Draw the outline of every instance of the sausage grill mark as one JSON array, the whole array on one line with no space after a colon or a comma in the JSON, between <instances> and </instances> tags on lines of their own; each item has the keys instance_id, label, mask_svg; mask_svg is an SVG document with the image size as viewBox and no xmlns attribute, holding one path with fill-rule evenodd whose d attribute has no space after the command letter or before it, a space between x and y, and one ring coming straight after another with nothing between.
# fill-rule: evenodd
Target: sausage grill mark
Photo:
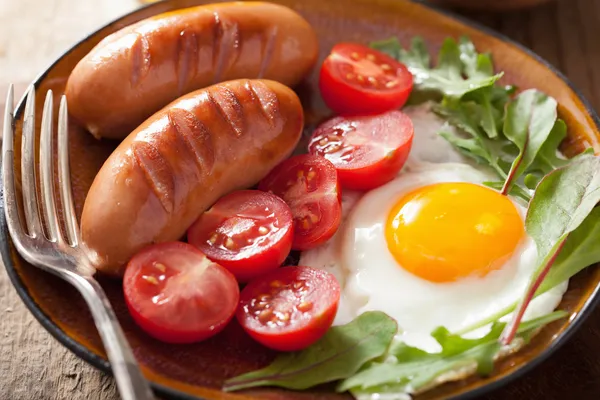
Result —
<instances>
[{"instance_id":1,"label":"sausage grill mark","mask_svg":"<svg viewBox=\"0 0 600 400\"><path fill-rule=\"evenodd\" d=\"M136 32L136 38L131 48L131 74L130 79L132 87L136 87L149 71L150 70L151 58L148 40L143 34Z\"/></svg>"},{"instance_id":2,"label":"sausage grill mark","mask_svg":"<svg viewBox=\"0 0 600 400\"><path fill-rule=\"evenodd\" d=\"M190 79L197 74L199 52L198 47L198 40L196 32L185 29L179 33L177 48L177 65L178 91L179 95L185 94L185 89Z\"/></svg>"},{"instance_id":3,"label":"sausage grill mark","mask_svg":"<svg viewBox=\"0 0 600 400\"><path fill-rule=\"evenodd\" d=\"M268 29L263 39L263 43L262 60L258 76L258 78L262 78L265 74L270 64L274 52L275 44L277 36L277 31L278 27L275 25Z\"/></svg>"},{"instance_id":4,"label":"sausage grill mark","mask_svg":"<svg viewBox=\"0 0 600 400\"><path fill-rule=\"evenodd\" d=\"M226 123L237 137L240 137L243 133L245 129L245 121L243 107L240 101L232 90L224 86L216 86L208 90L208 98L214 105L216 109Z\"/></svg>"},{"instance_id":5,"label":"sausage grill mark","mask_svg":"<svg viewBox=\"0 0 600 400\"><path fill-rule=\"evenodd\" d=\"M215 158L214 151L214 146L211 135L207 127L192 113L183 109L175 108L168 111L168 118L171 125L172 125L178 136L192 154L200 176L204 173L208 174L213 170Z\"/></svg>"},{"instance_id":6,"label":"sausage grill mark","mask_svg":"<svg viewBox=\"0 0 600 400\"><path fill-rule=\"evenodd\" d=\"M279 105L279 101L276 94L267 86L263 83L259 81L247 81L244 86L249 92L253 100L258 102L259 108L263 117L267 120L272 128L275 124L276 118L278 118L280 114Z\"/></svg>"},{"instance_id":7,"label":"sausage grill mark","mask_svg":"<svg viewBox=\"0 0 600 400\"><path fill-rule=\"evenodd\" d=\"M151 143L143 141L135 141L132 146L133 154L136 161L143 173L149 186L156 196L167 213L172 213L174 208L174 186L173 173L169 164L156 148Z\"/></svg>"},{"instance_id":8,"label":"sausage grill mark","mask_svg":"<svg viewBox=\"0 0 600 400\"><path fill-rule=\"evenodd\" d=\"M222 80L222 76L226 74L231 66L235 63L239 55L240 45L240 34L238 25L234 22L221 19L218 13L214 12L214 16L213 41L212 45L213 51L213 68L214 74L213 83L217 83Z\"/></svg>"}]
</instances>

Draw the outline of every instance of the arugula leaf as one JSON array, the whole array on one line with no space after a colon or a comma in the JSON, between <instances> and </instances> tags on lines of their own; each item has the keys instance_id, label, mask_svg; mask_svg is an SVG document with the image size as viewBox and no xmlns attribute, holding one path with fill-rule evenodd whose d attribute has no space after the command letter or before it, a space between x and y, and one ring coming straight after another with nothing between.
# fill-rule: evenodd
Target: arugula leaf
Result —
<instances>
[{"instance_id":1,"label":"arugula leaf","mask_svg":"<svg viewBox=\"0 0 600 400\"><path fill-rule=\"evenodd\" d=\"M466 339L454 334L449 333L445 328L438 328L432 334L442 348L442 352L431 354L405 344L400 344L390 350L389 355L394 356L389 358L384 362L373 362L367 365L355 375L341 382L337 388L338 393L349 390L355 395L364 393L407 392L414 392L430 384L433 380L446 372L458 369L462 367L476 366L479 373L485 375L492 372L494 359L502 347L497 341L506 324L496 321L492 326L490 332L480 339ZM526 341L535 330L546 324L564 317L569 313L562 311L557 311L545 316L525 322L519 326L518 334Z\"/></svg>"},{"instance_id":2,"label":"arugula leaf","mask_svg":"<svg viewBox=\"0 0 600 400\"><path fill-rule=\"evenodd\" d=\"M520 152L513 162L509 173L501 193L506 194L515 182L535 160L538 153L546 141L555 125L557 117L557 104L556 100L537 90L531 89L521 93L511 102L507 104L504 121L504 136L510 140L519 148Z\"/></svg>"},{"instance_id":3,"label":"arugula leaf","mask_svg":"<svg viewBox=\"0 0 600 400\"><path fill-rule=\"evenodd\" d=\"M473 102L460 102L449 99L445 99L440 105L433 107L434 112L446 119L448 123L458 128L460 132L455 132L443 129L438 133L454 146L462 153L466 156L471 158L481 164L491 166L500 177L506 177L506 172L505 167L512 158L510 154L502 147L493 145L490 140L480 127L478 123L480 112ZM468 137L461 135L465 133Z\"/></svg>"},{"instance_id":4,"label":"arugula leaf","mask_svg":"<svg viewBox=\"0 0 600 400\"><path fill-rule=\"evenodd\" d=\"M501 338L503 343L510 343L529 303L534 296L566 242L568 235L579 227L600 200L600 157L588 156L572 162L566 166L555 170L544 177L537 187L533 197L530 202L525 222L526 231L535 241L538 252L539 264L517 309Z\"/></svg>"},{"instance_id":5,"label":"arugula leaf","mask_svg":"<svg viewBox=\"0 0 600 400\"><path fill-rule=\"evenodd\" d=\"M279 354L275 360L268 366L262 369L244 374L226 381L223 387L223 391L232 391L259 386L277 386L292 389L305 389L320 384L346 378L356 373L363 364L384 354L388 348L397 331L397 322L382 312L375 311L364 313L346 325L333 327L317 342L306 349L298 352Z\"/></svg>"},{"instance_id":6,"label":"arugula leaf","mask_svg":"<svg viewBox=\"0 0 600 400\"><path fill-rule=\"evenodd\" d=\"M370 43L371 47L387 54L403 62L413 75L416 91L434 92L440 95L458 98L474 90L492 85L504 74L500 73L494 75L490 56L476 53L474 46L466 37L461 38L460 44L451 38L445 39L438 55L438 64L434 67L430 67L430 57L423 39L419 37L414 37L409 49L404 49L396 38Z\"/></svg>"}]
</instances>

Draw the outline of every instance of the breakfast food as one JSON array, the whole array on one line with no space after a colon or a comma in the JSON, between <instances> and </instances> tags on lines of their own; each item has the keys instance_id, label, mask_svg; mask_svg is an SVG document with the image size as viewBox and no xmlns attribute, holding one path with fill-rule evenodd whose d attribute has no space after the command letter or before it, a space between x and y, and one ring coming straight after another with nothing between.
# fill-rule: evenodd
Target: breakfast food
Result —
<instances>
[{"instance_id":1,"label":"breakfast food","mask_svg":"<svg viewBox=\"0 0 600 400\"><path fill-rule=\"evenodd\" d=\"M334 46L330 53L321 66L319 85L323 99L328 106L338 114L347 115L357 115L374 114L396 109L403 106L407 100L413 87L413 77L406 66L388 55L359 44L351 43L342 43Z\"/></svg>"},{"instance_id":2,"label":"breakfast food","mask_svg":"<svg viewBox=\"0 0 600 400\"><path fill-rule=\"evenodd\" d=\"M414 131L410 118L401 112L396 110L374 116L342 117L333 118L319 126L312 135L308 148L311 154L322 156L332 162L336 168L342 186L347 189L364 190L375 188L393 179L405 163L411 149Z\"/></svg>"},{"instance_id":3,"label":"breakfast food","mask_svg":"<svg viewBox=\"0 0 600 400\"><path fill-rule=\"evenodd\" d=\"M256 190L243 190L231 193L218 200L209 210L205 211L189 229L187 234L188 242L198 248L212 260L227 268L240 282L244 282L277 268L283 263L290 251L293 238L293 215L288 205L280 198L272 194Z\"/></svg>"},{"instance_id":4,"label":"breakfast food","mask_svg":"<svg viewBox=\"0 0 600 400\"><path fill-rule=\"evenodd\" d=\"M82 238L89 251L92 262L102 272L118 275L123 273L124 266L137 251L149 244L180 239L196 218L222 196L236 189L243 189L255 184L275 166L290 154L298 142L303 126L303 112L299 99L292 90L276 82L263 80L236 80L193 92L175 101L149 119L123 141L105 163L93 182L86 199L81 220Z\"/></svg>"},{"instance_id":5,"label":"breakfast food","mask_svg":"<svg viewBox=\"0 0 600 400\"><path fill-rule=\"evenodd\" d=\"M340 289L336 278L328 272L303 266L295 266L278 269L253 281L244 288L240 296L240 304L236 315L239 322L249 335L262 344L273 349L283 351L292 351L306 348L322 337L333 322L337 309L340 296Z\"/></svg>"},{"instance_id":6,"label":"breakfast food","mask_svg":"<svg viewBox=\"0 0 600 400\"><path fill-rule=\"evenodd\" d=\"M341 193L338 176L335 167L325 159L309 155L298 155L285 161L272 170L259 184L259 189L275 194L285 200L291 208L295 223L292 248L296 250L306 250L314 247L328 240L336 231L340 223L341 211L340 199Z\"/></svg>"},{"instance_id":7,"label":"breakfast food","mask_svg":"<svg viewBox=\"0 0 600 400\"><path fill-rule=\"evenodd\" d=\"M439 351L439 345L430 334L436 327L443 326L453 332L462 330L518 301L524 292L537 265L538 254L534 241L526 234L524 224L527 204L512 196L504 196L482 183L494 180L493 172L469 161L451 146L435 147L428 144L436 141L437 130L441 125L439 118L431 112L431 104L404 109L415 125L415 152L410 153L405 169L391 181L366 193L351 191L342 192L344 221L334 238L320 247L302 253L298 264L322 269L335 275L340 283L342 292L339 311L336 317L335 325L347 324L363 312L379 310L394 318L402 329L398 339L407 344L429 352ZM567 288L566 282L535 299L528 309L528 319L548 314L555 309ZM470 333L476 336L488 333L484 330Z\"/></svg>"},{"instance_id":8,"label":"breakfast food","mask_svg":"<svg viewBox=\"0 0 600 400\"><path fill-rule=\"evenodd\" d=\"M66 92L70 114L81 123L96 137L123 139L147 118L180 96L218 82L242 78L261 78L274 80L289 86L297 84L306 75L316 62L318 47L316 35L311 26L299 15L287 7L263 2L233 2L194 7L154 16L127 27L107 37L77 64L67 81Z\"/></svg>"},{"instance_id":9,"label":"breakfast food","mask_svg":"<svg viewBox=\"0 0 600 400\"><path fill-rule=\"evenodd\" d=\"M155 338L170 343L190 343L200 341L216 334L222 330L233 317L238 305L239 297L239 288L235 277L221 266L207 259L204 254L191 245L179 242L168 242L146 247L130 260L123 281L124 296L130 313L138 325ZM205 305L198 308L198 304Z\"/></svg>"},{"instance_id":10,"label":"breakfast food","mask_svg":"<svg viewBox=\"0 0 600 400\"><path fill-rule=\"evenodd\" d=\"M469 39L445 39L434 67L424 42L416 37L406 49L395 38L365 45L349 43L335 45L320 67L320 89L324 102L336 113L305 134L302 148L295 149L303 129L303 113L298 97L289 88L270 80L231 80L181 97L147 120L120 145L96 177L84 206L81 231L93 262L101 271L118 275L125 269L123 291L133 320L150 335L165 342L188 343L206 339L222 330L234 316L247 335L264 346L279 352L269 366L228 379L222 387L226 392L267 385L299 390L334 382L336 392L349 392L358 399L403 398L474 373L490 373L496 360L517 351L545 325L567 315L557 309L573 275L600 258L590 244L600 242L600 178L600 159L586 151L569 160L558 151L568 128L559 117L557 101L536 89L519 90L499 83L490 56L478 53ZM221 51L246 33L241 22L231 32L225 23ZM176 25L184 18L178 13L159 17ZM166 81L184 85L174 67ZM183 35L182 44L200 39ZM187 59L189 47L178 48Z\"/></svg>"}]
</instances>

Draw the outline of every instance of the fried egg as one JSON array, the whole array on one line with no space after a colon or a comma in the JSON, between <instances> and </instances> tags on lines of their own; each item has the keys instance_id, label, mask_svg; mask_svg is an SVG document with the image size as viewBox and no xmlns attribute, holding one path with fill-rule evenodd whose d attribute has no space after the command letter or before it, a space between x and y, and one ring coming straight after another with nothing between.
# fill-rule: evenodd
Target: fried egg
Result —
<instances>
[{"instance_id":1,"label":"fried egg","mask_svg":"<svg viewBox=\"0 0 600 400\"><path fill-rule=\"evenodd\" d=\"M366 193L344 191L342 199L343 220L339 230L330 241L319 247L301 254L300 264L324 269L336 275L342 289L340 304L335 324L346 324L365 311L380 310L398 321L399 329L398 340L430 352L440 351L439 344L429 335L436 327L443 326L451 331L458 331L491 317L520 299L536 267L537 253L535 243L526 233L524 226L526 207L520 200L504 196L482 183L496 178L490 171L469 161L436 133L443 123L425 105L405 110L411 116L415 129L413 148L405 166L395 180ZM557 307L567 287L566 282L535 299L528 308L525 318L530 319L549 313ZM483 327L464 336L477 337L485 335L490 327Z\"/></svg>"}]
</instances>

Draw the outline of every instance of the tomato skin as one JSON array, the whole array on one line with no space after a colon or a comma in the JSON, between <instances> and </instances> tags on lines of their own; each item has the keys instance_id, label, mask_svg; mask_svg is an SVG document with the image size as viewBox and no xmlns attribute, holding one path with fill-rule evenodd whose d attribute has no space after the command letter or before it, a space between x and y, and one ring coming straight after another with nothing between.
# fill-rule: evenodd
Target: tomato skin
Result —
<instances>
[{"instance_id":1,"label":"tomato skin","mask_svg":"<svg viewBox=\"0 0 600 400\"><path fill-rule=\"evenodd\" d=\"M329 108L341 115L362 115L375 114L402 107L406 102L413 88L413 76L405 65L381 52L356 43L341 43L334 46L329 55L323 62L320 72L319 86L323 99ZM357 77L363 77L362 82L357 81ZM386 66L386 70L381 69L382 64ZM394 87L388 87L393 81Z\"/></svg>"},{"instance_id":2,"label":"tomato skin","mask_svg":"<svg viewBox=\"0 0 600 400\"><path fill-rule=\"evenodd\" d=\"M242 291L236 317L243 328L253 339L267 347L280 351L296 351L306 348L321 338L333 323L338 307L340 296L340 287L335 277L326 271L304 266L284 267L251 281ZM271 310L272 319L263 319L263 310Z\"/></svg>"},{"instance_id":3,"label":"tomato skin","mask_svg":"<svg viewBox=\"0 0 600 400\"><path fill-rule=\"evenodd\" d=\"M327 241L337 230L341 221L341 191L337 172L335 167L325 158L307 154L302 154L285 160L271 171L259 184L259 190L270 192L280 197L290 206L294 219L294 236L292 246L294 250L307 250L315 247Z\"/></svg>"},{"instance_id":4,"label":"tomato skin","mask_svg":"<svg viewBox=\"0 0 600 400\"><path fill-rule=\"evenodd\" d=\"M204 254L189 244L180 242L169 242L148 246L136 254L128 263L123 280L123 288L126 304L132 317L138 326L153 338L169 343L191 343L204 340L222 331L233 317L239 300L239 287L233 275L223 267L208 260Z\"/></svg>"},{"instance_id":5,"label":"tomato skin","mask_svg":"<svg viewBox=\"0 0 600 400\"><path fill-rule=\"evenodd\" d=\"M288 205L280 198L272 194L257 190L241 190L229 194L221 198L207 211L200 216L188 230L188 242L206 254L208 258L218 263L229 270L241 282L246 282L271 270L279 267L284 261L291 249L293 237L293 215ZM236 241L235 248L230 249L224 244L226 240ZM235 231L242 224L249 225L243 232ZM265 229L265 234L259 234L259 229Z\"/></svg>"},{"instance_id":6,"label":"tomato skin","mask_svg":"<svg viewBox=\"0 0 600 400\"><path fill-rule=\"evenodd\" d=\"M402 168L408 158L412 145L414 133L414 127L409 117L400 111L393 110L381 114L369 116L335 117L321 124L313 133L308 146L309 153L327 158L336 167L341 185L344 189L361 190L369 190L380 186L392 180Z\"/></svg>"}]
</instances>

